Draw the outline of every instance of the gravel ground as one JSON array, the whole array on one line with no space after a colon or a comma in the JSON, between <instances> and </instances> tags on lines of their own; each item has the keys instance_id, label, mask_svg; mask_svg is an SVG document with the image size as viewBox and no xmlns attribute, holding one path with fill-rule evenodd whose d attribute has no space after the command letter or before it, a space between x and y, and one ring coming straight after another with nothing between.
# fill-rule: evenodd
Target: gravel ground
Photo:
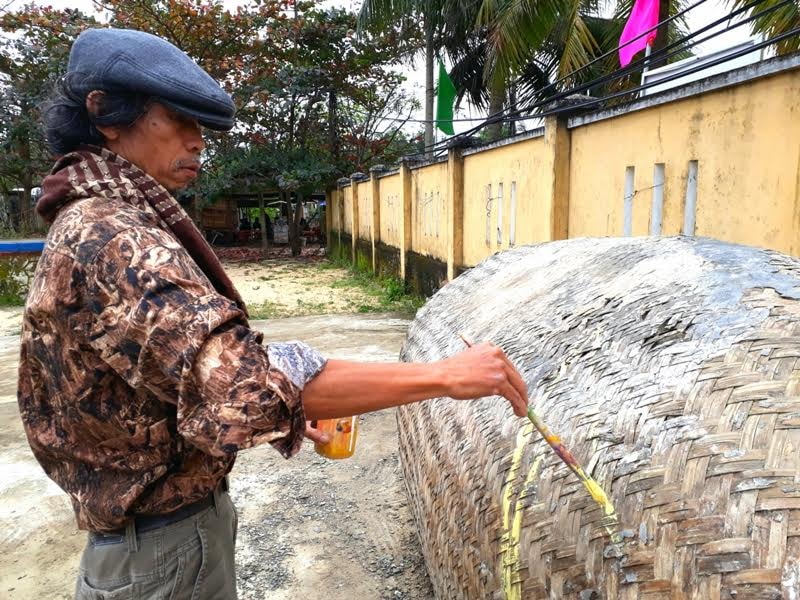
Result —
<instances>
[{"instance_id":1,"label":"gravel ground","mask_svg":"<svg viewBox=\"0 0 800 600\"><path fill-rule=\"evenodd\" d=\"M313 598L323 596L328 600L378 599L419 600L434 598L406 497L398 453L395 410L386 410L361 417L355 455L351 459L335 461L318 456L308 442L298 456L288 461L269 448L258 448L241 454L233 473L231 494L241 512L237 558L240 596L243 600ZM396 360L407 325L407 319L383 315L322 316L266 322L262 328L267 340L294 337L316 345L325 355L342 359L383 361ZM280 323L280 331L271 325Z\"/></svg>"},{"instance_id":2,"label":"gravel ground","mask_svg":"<svg viewBox=\"0 0 800 600\"><path fill-rule=\"evenodd\" d=\"M259 449L243 454L237 464L232 481L232 495L237 506L241 507L237 561L240 597L245 600L325 597L329 600L376 599L414 600L431 598L432 594L402 485L400 466L397 460L395 422L392 410L363 417L356 455L345 461L330 461L307 449L288 463L271 451Z\"/></svg>"}]
</instances>

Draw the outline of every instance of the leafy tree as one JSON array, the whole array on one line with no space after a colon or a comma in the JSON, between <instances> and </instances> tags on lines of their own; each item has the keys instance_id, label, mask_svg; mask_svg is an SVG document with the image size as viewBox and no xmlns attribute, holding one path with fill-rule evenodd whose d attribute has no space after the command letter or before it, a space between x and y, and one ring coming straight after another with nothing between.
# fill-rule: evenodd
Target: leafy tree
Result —
<instances>
[{"instance_id":1,"label":"leafy tree","mask_svg":"<svg viewBox=\"0 0 800 600\"><path fill-rule=\"evenodd\" d=\"M21 188L23 192L17 202L17 213L12 219L18 230L25 232L30 230L34 224L31 191L52 163L46 148L43 132L40 126L42 103L54 86L66 62L71 42L82 30L95 24L93 19L76 10L57 11L50 8L28 6L23 13L7 13L0 17L0 30L14 35L5 35L0 41L0 140L3 150L0 154L0 192L9 200L12 189Z\"/></svg>"},{"instance_id":2,"label":"leafy tree","mask_svg":"<svg viewBox=\"0 0 800 600\"><path fill-rule=\"evenodd\" d=\"M211 198L236 185L255 190L278 187L284 194L296 196L297 206L312 191L380 157L391 159L388 153L400 135L400 123L386 128L384 116L394 119L398 112L411 109L411 101L399 90L403 78L389 68L406 50L401 34L391 31L367 40L355 37L355 16L342 10L319 10L314 2L263 1L249 12L241 8L232 16L218 4L203 5L200 9L179 0L108 0L105 5L111 11L113 24L152 31L182 48L225 84L239 108L238 124L233 133L215 137L209 145L205 174L198 187ZM204 31L203 39L215 39L215 45L198 44L192 33ZM297 252L299 239L293 226L290 237ZM291 223L299 223L301 212L295 209ZM235 76L225 75L234 66Z\"/></svg>"},{"instance_id":3,"label":"leafy tree","mask_svg":"<svg viewBox=\"0 0 800 600\"><path fill-rule=\"evenodd\" d=\"M409 34L420 29L423 35L423 43L412 45L409 50L415 55L419 50L424 50L424 64L426 87L424 104L425 108L425 146L432 146L434 139L433 116L434 108L434 70L436 54L443 48L445 32L464 31L467 26L462 19L466 13L460 9L460 3L446 0L364 0L359 16L359 23L364 31L379 34L394 31L404 31L403 39L409 39Z\"/></svg>"},{"instance_id":4,"label":"leafy tree","mask_svg":"<svg viewBox=\"0 0 800 600\"><path fill-rule=\"evenodd\" d=\"M299 252L298 230L303 199L312 191L342 175L364 167L376 158L393 159L387 153L399 135L400 125L396 123L385 130L381 124L385 117L392 117L410 104L400 88L403 78L388 68L402 51L397 33L391 32L368 41L355 36L355 16L342 10L318 10L310 3L296 2L292 18L287 22L286 39L291 41L285 59L274 79L262 80L261 86L271 91L271 101L266 105L257 135L269 135L273 159L269 162L279 188L297 200L290 224L290 236L294 252Z\"/></svg>"},{"instance_id":5,"label":"leafy tree","mask_svg":"<svg viewBox=\"0 0 800 600\"><path fill-rule=\"evenodd\" d=\"M341 10L320 10L313 1L262 0L234 11L226 10L221 0L102 0L101 9L110 26L134 28L159 35L185 51L224 86L238 106L237 124L231 133L208 135L203 174L192 191L210 200L232 190L248 189L256 193L276 187L298 199L374 161L388 162L407 151L410 143L402 133L403 115L410 115L414 102L401 91L402 77L392 69L410 44L400 32L392 31L366 39L356 37L356 16ZM2 53L4 69L20 74L19 80L42 60L47 67L36 75L37 87L25 92L33 107L46 97L58 74L64 71L71 42L80 30L97 22L75 12L27 7L1 21L18 46ZM8 117L0 123L3 142L19 139L42 155L40 163L28 162L30 172L42 174L51 161L42 150L38 113L15 108L15 115L27 115L28 129L11 137ZM2 94L16 92L22 85L7 78L0 86ZM0 176L10 170L4 166Z\"/></svg>"}]
</instances>

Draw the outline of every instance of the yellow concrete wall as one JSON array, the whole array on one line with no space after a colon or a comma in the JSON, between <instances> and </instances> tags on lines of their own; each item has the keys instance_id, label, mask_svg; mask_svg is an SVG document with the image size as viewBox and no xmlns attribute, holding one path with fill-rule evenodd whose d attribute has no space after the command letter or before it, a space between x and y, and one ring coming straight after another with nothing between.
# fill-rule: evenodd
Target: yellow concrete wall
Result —
<instances>
[{"instance_id":1,"label":"yellow concrete wall","mask_svg":"<svg viewBox=\"0 0 800 600\"><path fill-rule=\"evenodd\" d=\"M385 244L392 246L399 247L400 243L400 236L399 229L401 224L402 208L401 185L399 173L379 178L380 208L380 240Z\"/></svg>"},{"instance_id":2,"label":"yellow concrete wall","mask_svg":"<svg viewBox=\"0 0 800 600\"><path fill-rule=\"evenodd\" d=\"M363 240L367 241L371 240L372 216L371 200L372 196L372 184L370 180L357 183L358 212L359 218L359 227L358 236Z\"/></svg>"},{"instance_id":3,"label":"yellow concrete wall","mask_svg":"<svg viewBox=\"0 0 800 600\"><path fill-rule=\"evenodd\" d=\"M542 184L549 179L544 167L548 150L542 136L468 155L464 159L464 262L466 266L474 266L492 254L511 245L512 209L512 189L516 198L514 246L549 240L550 233L550 188Z\"/></svg>"},{"instance_id":4,"label":"yellow concrete wall","mask_svg":"<svg viewBox=\"0 0 800 600\"><path fill-rule=\"evenodd\" d=\"M344 233L352 234L352 206L353 200L352 185L343 188L342 208L341 212L343 224L342 231Z\"/></svg>"},{"instance_id":5,"label":"yellow concrete wall","mask_svg":"<svg viewBox=\"0 0 800 600\"><path fill-rule=\"evenodd\" d=\"M568 149L569 181L557 189L568 189L568 237L623 235L625 168L635 167L632 235L649 235L650 227L654 169L657 162L665 166L662 236L682 233L688 163L699 162L695 234L749 245L767 247L800 257L800 69L796 69L574 127L563 142ZM543 135L465 155L463 171L464 200L462 230L463 266L473 266L495 252L511 246L512 187L516 197L514 246L550 240L551 234L554 176L552 150ZM411 250L446 262L448 242L445 232L448 219L448 165L444 162L411 169ZM400 247L402 198L400 174L380 178L380 239L388 245ZM348 233L352 230L351 215L352 195L350 186L340 189L332 226ZM358 185L362 199L360 236L369 238L371 182Z\"/></svg>"},{"instance_id":6,"label":"yellow concrete wall","mask_svg":"<svg viewBox=\"0 0 800 600\"><path fill-rule=\"evenodd\" d=\"M696 234L749 245L767 247L795 255L800 254L799 208L800 149L800 71L789 72L630 113L571 129L569 237L618 236L623 232L623 199L626 166L635 166L635 195L633 201L633 235L648 235L650 225L654 164L665 163L664 205L662 235L680 234L683 225L688 161L698 160Z\"/></svg>"},{"instance_id":7,"label":"yellow concrete wall","mask_svg":"<svg viewBox=\"0 0 800 600\"><path fill-rule=\"evenodd\" d=\"M444 261L447 261L447 239L446 235L447 215L447 182L448 171L446 161L412 170L412 238L411 249L415 252Z\"/></svg>"},{"instance_id":8,"label":"yellow concrete wall","mask_svg":"<svg viewBox=\"0 0 800 600\"><path fill-rule=\"evenodd\" d=\"M331 223L330 227L332 231L340 231L341 225L340 221L341 205L341 199L342 191L339 189L335 189L329 196L329 205L325 208L330 214Z\"/></svg>"}]
</instances>

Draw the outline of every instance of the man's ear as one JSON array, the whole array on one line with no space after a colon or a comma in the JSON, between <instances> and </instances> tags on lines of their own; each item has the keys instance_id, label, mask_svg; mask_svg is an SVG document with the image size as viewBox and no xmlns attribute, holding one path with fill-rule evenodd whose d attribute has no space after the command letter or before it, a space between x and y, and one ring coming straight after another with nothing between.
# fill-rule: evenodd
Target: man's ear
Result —
<instances>
[{"instance_id":1,"label":"man's ear","mask_svg":"<svg viewBox=\"0 0 800 600\"><path fill-rule=\"evenodd\" d=\"M98 90L94 90L87 95L86 100L86 108L92 121L96 121L93 117L97 117L102 112L102 103L105 93ZM103 126L95 124L96 129L108 140L116 140L119 136L119 128L112 126Z\"/></svg>"}]
</instances>

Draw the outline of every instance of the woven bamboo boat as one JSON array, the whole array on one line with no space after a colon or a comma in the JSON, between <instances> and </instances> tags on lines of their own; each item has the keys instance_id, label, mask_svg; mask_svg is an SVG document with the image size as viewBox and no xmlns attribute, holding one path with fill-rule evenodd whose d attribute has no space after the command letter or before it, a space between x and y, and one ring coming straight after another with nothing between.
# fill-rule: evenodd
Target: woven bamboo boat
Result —
<instances>
[{"instance_id":1,"label":"woven bamboo boat","mask_svg":"<svg viewBox=\"0 0 800 600\"><path fill-rule=\"evenodd\" d=\"M428 569L438 599L725 599L800 598L800 261L777 253L704 239L663 238L659 239L579 239L520 248L494 256L445 287L421 309L411 327L401 358L408 361L433 361L463 350L459 332L476 341L491 341L504 348L526 379L537 412L611 497L619 514L622 543L612 543L599 509L573 475L523 419L515 418L506 402L496 398L464 403L442 398L398 410L402 466Z\"/></svg>"}]
</instances>

